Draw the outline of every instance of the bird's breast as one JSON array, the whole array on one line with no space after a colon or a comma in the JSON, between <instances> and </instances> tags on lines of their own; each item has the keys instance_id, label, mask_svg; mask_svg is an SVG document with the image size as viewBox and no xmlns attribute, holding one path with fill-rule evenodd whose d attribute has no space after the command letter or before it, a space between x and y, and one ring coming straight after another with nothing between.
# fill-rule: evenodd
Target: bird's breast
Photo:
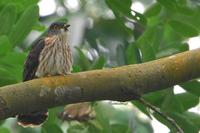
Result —
<instances>
[{"instance_id":1,"label":"bird's breast","mask_svg":"<svg viewBox=\"0 0 200 133\"><path fill-rule=\"evenodd\" d=\"M61 42L63 41L58 39L53 41L51 42L53 43L48 42L51 44L45 45L45 46L41 53L39 57L39 65L38 67L35 75L38 77L42 77L50 75L65 75L70 73L72 66L72 59L71 50L67 42Z\"/></svg>"}]
</instances>

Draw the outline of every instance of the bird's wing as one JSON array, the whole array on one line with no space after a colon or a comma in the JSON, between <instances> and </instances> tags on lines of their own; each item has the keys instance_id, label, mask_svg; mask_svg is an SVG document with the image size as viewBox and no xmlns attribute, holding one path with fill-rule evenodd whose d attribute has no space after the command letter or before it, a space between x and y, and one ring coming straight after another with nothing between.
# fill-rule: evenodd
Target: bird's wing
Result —
<instances>
[{"instance_id":1,"label":"bird's wing","mask_svg":"<svg viewBox=\"0 0 200 133\"><path fill-rule=\"evenodd\" d=\"M44 38L42 38L35 42L30 51L24 64L23 78L23 82L24 81L30 80L36 78L35 75L35 74L37 70L37 68L39 64L39 57L41 52L44 47Z\"/></svg>"}]
</instances>

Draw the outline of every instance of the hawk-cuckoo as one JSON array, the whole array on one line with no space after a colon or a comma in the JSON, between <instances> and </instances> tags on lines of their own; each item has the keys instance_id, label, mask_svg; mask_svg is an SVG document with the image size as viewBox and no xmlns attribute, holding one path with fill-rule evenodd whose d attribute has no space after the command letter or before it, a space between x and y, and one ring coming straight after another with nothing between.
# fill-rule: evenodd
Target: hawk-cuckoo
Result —
<instances>
[{"instance_id":1,"label":"hawk-cuckoo","mask_svg":"<svg viewBox=\"0 0 200 133\"><path fill-rule=\"evenodd\" d=\"M51 24L45 37L38 40L32 47L29 54L28 55L24 65L23 80L24 81L30 80L36 78L55 75L66 75L70 73L71 72L72 64L72 56L70 47L68 43L67 37L67 33L69 25L66 24L61 22L57 22L52 24ZM27 114L21 114L17 116L18 118L18 123L23 126L33 126L42 124L47 118L47 109L43 110L37 111Z\"/></svg>"}]
</instances>

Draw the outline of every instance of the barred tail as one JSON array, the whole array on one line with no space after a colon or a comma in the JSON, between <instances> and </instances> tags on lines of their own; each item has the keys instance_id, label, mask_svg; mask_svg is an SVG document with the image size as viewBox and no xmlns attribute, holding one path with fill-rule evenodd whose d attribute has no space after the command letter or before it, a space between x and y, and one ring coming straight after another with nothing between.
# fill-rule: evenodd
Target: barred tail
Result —
<instances>
[{"instance_id":1,"label":"barred tail","mask_svg":"<svg viewBox=\"0 0 200 133\"><path fill-rule=\"evenodd\" d=\"M48 116L48 111L47 109L45 110L40 111L29 113L31 114L22 114L17 116L18 122L18 124L24 127L33 127L38 126L44 123L46 120Z\"/></svg>"}]
</instances>

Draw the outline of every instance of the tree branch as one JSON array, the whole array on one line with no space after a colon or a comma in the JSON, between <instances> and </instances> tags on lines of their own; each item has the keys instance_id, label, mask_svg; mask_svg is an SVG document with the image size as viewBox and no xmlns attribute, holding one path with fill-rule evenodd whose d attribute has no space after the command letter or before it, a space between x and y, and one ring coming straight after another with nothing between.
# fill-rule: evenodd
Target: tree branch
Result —
<instances>
[{"instance_id":1,"label":"tree branch","mask_svg":"<svg viewBox=\"0 0 200 133\"><path fill-rule=\"evenodd\" d=\"M2 87L0 89L0 119L4 119L18 114L30 112L46 108L49 108L67 104L72 103L88 101L104 100L108 100L127 101L133 99L135 99L137 95L141 95L169 87L182 82L196 78L200 76L200 49L190 51L186 52L142 64L132 65L109 69L97 70L77 73L66 76L57 76L38 79ZM129 94L135 94L135 97Z\"/></svg>"}]
</instances>

